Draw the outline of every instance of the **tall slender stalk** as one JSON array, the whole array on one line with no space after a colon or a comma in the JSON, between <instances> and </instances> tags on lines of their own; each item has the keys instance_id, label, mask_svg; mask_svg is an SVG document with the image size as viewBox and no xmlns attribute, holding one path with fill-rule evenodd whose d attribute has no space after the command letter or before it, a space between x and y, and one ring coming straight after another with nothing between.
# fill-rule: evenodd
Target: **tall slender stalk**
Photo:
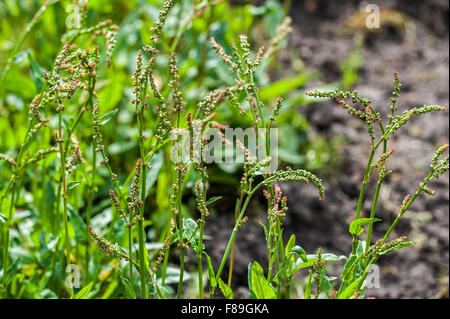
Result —
<instances>
[{"instance_id":1,"label":"tall slender stalk","mask_svg":"<svg viewBox=\"0 0 450 319\"><path fill-rule=\"evenodd\" d=\"M144 219L146 188L146 170L147 164L145 161L144 136L143 130L144 116L144 108L142 105L139 115L138 123L139 135L139 147L141 159L143 159L142 166L141 191L141 203L138 222L139 258L139 262L141 269L140 275L141 287L142 299L148 299L147 290L147 285L144 271L141 270L146 267L145 255L145 242L143 221Z\"/></svg>"},{"instance_id":2,"label":"tall slender stalk","mask_svg":"<svg viewBox=\"0 0 450 319\"><path fill-rule=\"evenodd\" d=\"M58 138L60 158L60 163L61 185L63 205L64 233L65 238L66 260L66 266L71 265L70 239L69 234L68 208L67 191L66 168L66 155L63 144L62 127L62 110L60 110L58 114L58 131L59 133ZM73 294L73 287L69 287L69 292L72 297ZM61 200L60 198L57 200Z\"/></svg>"}]
</instances>

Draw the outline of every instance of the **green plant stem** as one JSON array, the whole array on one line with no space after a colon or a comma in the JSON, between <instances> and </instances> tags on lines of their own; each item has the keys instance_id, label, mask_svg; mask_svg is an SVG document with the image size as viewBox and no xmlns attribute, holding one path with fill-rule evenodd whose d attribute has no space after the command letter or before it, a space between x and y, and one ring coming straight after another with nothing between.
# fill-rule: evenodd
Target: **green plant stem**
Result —
<instances>
[{"instance_id":1,"label":"green plant stem","mask_svg":"<svg viewBox=\"0 0 450 319\"><path fill-rule=\"evenodd\" d=\"M240 224L250 200L255 192L262 186L263 186L265 182L262 182L256 186L253 190L249 192L237 219L231 235L228 242L226 249L223 256L218 270L215 276L217 282L221 275L227 259L228 259L233 242L237 234L239 227ZM214 289L211 289L210 296L211 300L214 294Z\"/></svg>"},{"instance_id":2,"label":"green plant stem","mask_svg":"<svg viewBox=\"0 0 450 319\"><path fill-rule=\"evenodd\" d=\"M254 80L253 71L250 74L250 82L252 89L253 96L257 105L258 111L261 121L262 127L265 128L266 126L262 110L260 101ZM228 284L231 285L231 281L233 268L234 258L235 245L236 245L235 239L233 239L231 251L232 254L230 260L230 267L228 280ZM266 148L266 156L270 156L270 137L266 132L265 136ZM256 116L254 109L250 101L250 108L252 111L254 122L257 123ZM258 131L255 123L255 128L256 144L259 145ZM272 185L268 189L269 193L273 196L274 194ZM248 97L252 96L251 95L246 86L245 88L245 92ZM241 81L241 77L237 74L237 79ZM270 175L267 171L266 178ZM242 197L241 195L240 203L242 203Z\"/></svg>"},{"instance_id":3,"label":"green plant stem","mask_svg":"<svg viewBox=\"0 0 450 319\"><path fill-rule=\"evenodd\" d=\"M412 204L415 200L422 192L424 188L432 179L436 170L438 170L440 165L438 165L432 169L424 180L424 182L420 184L419 188L416 192L402 207L397 217L386 233L384 237L382 242L385 243L391 233L398 223L402 217Z\"/></svg>"},{"instance_id":4,"label":"green plant stem","mask_svg":"<svg viewBox=\"0 0 450 319\"><path fill-rule=\"evenodd\" d=\"M205 223L205 217L206 217L204 213L201 213L201 216L199 232L199 239L197 256L198 262L198 271L199 293L199 299L203 299L204 295L203 286L203 272L202 267L203 243L203 239ZM203 201L206 202L206 193L207 189L206 185L207 181L205 175L203 175L203 181L202 179L203 187Z\"/></svg>"},{"instance_id":5,"label":"green plant stem","mask_svg":"<svg viewBox=\"0 0 450 319\"><path fill-rule=\"evenodd\" d=\"M87 210L86 215L86 221L87 225L91 225L91 219L93 211L93 202L95 186L95 183L97 155L95 143L92 143L92 156L93 160L92 169L91 184L89 187L89 197ZM89 278L89 268L90 254L89 249L90 245L89 236L89 231L87 230L86 237L86 244L85 267L85 271L86 283L90 281Z\"/></svg>"},{"instance_id":6,"label":"green plant stem","mask_svg":"<svg viewBox=\"0 0 450 319\"><path fill-rule=\"evenodd\" d=\"M91 219L93 211L93 203L95 187L96 168L97 158L96 146L95 143L92 143L92 164L91 185L89 185L89 197L87 210L86 215L86 221L87 225L91 225ZM76 118L74 123L70 129L68 134L68 138L65 145L65 152L68 153L68 147L70 138L75 129L83 116L87 109L87 104L90 104L91 110L93 107L93 103L92 99L96 81L95 78L89 78L89 95L88 100L85 107L81 108ZM85 282L86 284L90 281L89 270L90 255L89 248L90 247L89 234L88 230L86 230L86 241L85 264Z\"/></svg>"},{"instance_id":7,"label":"green plant stem","mask_svg":"<svg viewBox=\"0 0 450 319\"><path fill-rule=\"evenodd\" d=\"M140 272L141 291L142 297L143 299L147 299L147 289L146 285L145 272L141 270L145 268L145 248L144 233L144 229L142 220L139 220L138 222L139 254L139 263L141 271Z\"/></svg>"},{"instance_id":8,"label":"green plant stem","mask_svg":"<svg viewBox=\"0 0 450 319\"><path fill-rule=\"evenodd\" d=\"M376 208L378 204L378 201L381 188L384 177L380 176L378 181L376 190L374 198L372 205L370 216L370 218L374 218L375 216ZM366 252L369 247L371 242L372 233L373 229L373 223L370 223L368 227L368 231L366 239L366 245L365 250ZM383 140L383 154L387 152L387 140ZM381 121L380 120L379 125L380 129L383 135L385 134L385 129ZM375 109L371 108L372 112L375 113ZM393 112L392 115L393 117Z\"/></svg>"},{"instance_id":9,"label":"green plant stem","mask_svg":"<svg viewBox=\"0 0 450 319\"><path fill-rule=\"evenodd\" d=\"M29 134L33 126L31 121L30 121L25 137L25 139L19 151L19 152L13 174L4 192L0 201L0 208L10 188L12 188L11 195L11 200L6 225L4 225L3 240L3 257L2 261L3 265L3 277L2 281L3 291L3 298L6 298L7 292L7 285L6 276L8 267L9 245L9 230L12 224L14 212L16 197L16 186L18 178L19 178L18 173L23 154L25 149L28 145L29 141Z\"/></svg>"},{"instance_id":10,"label":"green plant stem","mask_svg":"<svg viewBox=\"0 0 450 319\"><path fill-rule=\"evenodd\" d=\"M180 256L180 270L178 286L177 291L177 299L181 299L182 287L183 286L184 270L185 264L184 266L185 248L183 232L183 228L181 212L181 198L182 188L181 173L178 169L177 174L178 187L177 202L176 202L178 213L178 230L179 234Z\"/></svg>"},{"instance_id":11,"label":"green plant stem","mask_svg":"<svg viewBox=\"0 0 450 319\"><path fill-rule=\"evenodd\" d=\"M3 287L3 299L6 299L7 293L7 273L8 265L7 260L8 262L9 238L10 234L9 229L11 225L10 219L11 220L13 216L13 210L15 201L16 191L16 183L14 183L12 187L11 196L11 201L9 210L7 223L5 226L6 229L4 237L3 260L3 279L2 283Z\"/></svg>"},{"instance_id":12,"label":"green plant stem","mask_svg":"<svg viewBox=\"0 0 450 319\"><path fill-rule=\"evenodd\" d=\"M133 253L132 246L133 242L131 224L128 228L128 247L130 259L134 258L133 257ZM129 264L129 273L131 289L134 293L134 281L133 270L133 266L130 262ZM131 220L131 215L130 218Z\"/></svg>"},{"instance_id":13,"label":"green plant stem","mask_svg":"<svg viewBox=\"0 0 450 319\"><path fill-rule=\"evenodd\" d=\"M382 178L380 177L377 184L375 193L374 197L370 214L371 219L375 217L376 208L377 206L380 192L382 183ZM366 243L365 252L369 249L371 242L372 233L373 229L373 223L370 223L368 229L366 239Z\"/></svg>"},{"instance_id":14,"label":"green plant stem","mask_svg":"<svg viewBox=\"0 0 450 319\"><path fill-rule=\"evenodd\" d=\"M66 169L65 164L66 154L63 146L62 127L62 115L60 110L58 114L59 124L59 140L60 164L61 183L63 206L64 229L65 235L66 260L66 266L70 265L71 263L69 228L68 225L69 224L68 217L68 212L67 208L68 204L67 199L67 190ZM73 289L71 286L69 290L70 295L73 296Z\"/></svg>"},{"instance_id":15,"label":"green plant stem","mask_svg":"<svg viewBox=\"0 0 450 319\"><path fill-rule=\"evenodd\" d=\"M420 186L419 188L416 192L409 200L401 209L397 217L389 228L385 234L383 238L383 243L385 243L389 237L391 233L398 223L402 217L412 204L415 200L421 193L422 192L422 188ZM425 180L425 183L432 179L433 171L432 170L428 175Z\"/></svg>"},{"instance_id":16,"label":"green plant stem","mask_svg":"<svg viewBox=\"0 0 450 319\"><path fill-rule=\"evenodd\" d=\"M292 277L288 277L286 280L285 287L285 296L284 294L285 299L290 299L291 283Z\"/></svg>"},{"instance_id":17,"label":"green plant stem","mask_svg":"<svg viewBox=\"0 0 450 319\"><path fill-rule=\"evenodd\" d=\"M169 239L166 252L164 256L163 264L161 272L161 285L164 286L165 284L166 274L168 262L168 260L170 252L170 248L172 240L172 234L170 234L169 237L171 239Z\"/></svg>"},{"instance_id":18,"label":"green plant stem","mask_svg":"<svg viewBox=\"0 0 450 319\"><path fill-rule=\"evenodd\" d=\"M369 176L371 171L370 169L372 164L373 159L375 154L376 148L372 147L372 151L371 151L367 165L365 171L361 189L360 191L359 198L356 211L355 219L359 219L363 201L364 200L365 190L369 180ZM352 251L353 256L356 252L357 244L358 240L356 235L353 236Z\"/></svg>"},{"instance_id":19,"label":"green plant stem","mask_svg":"<svg viewBox=\"0 0 450 319\"><path fill-rule=\"evenodd\" d=\"M145 161L144 136L144 130L143 125L145 121L144 114L144 107L145 106L141 105L138 116L137 121L138 119L139 143L139 148L142 168L141 175L142 173L141 184L141 203L138 222L139 257L139 261L141 268L141 270L145 268L146 263L145 258L145 248L144 228L143 224L145 207L146 185L146 170L147 164ZM147 289L147 285L144 271L140 271L140 276L142 299L148 299Z\"/></svg>"},{"instance_id":20,"label":"green plant stem","mask_svg":"<svg viewBox=\"0 0 450 319\"><path fill-rule=\"evenodd\" d=\"M232 245L231 253L230 258L230 263L228 281L228 286L232 287L231 286L233 269L234 259L236 241L234 238ZM237 220L243 201L244 195L242 191L241 193L239 203L236 208L235 213L235 220Z\"/></svg>"}]
</instances>

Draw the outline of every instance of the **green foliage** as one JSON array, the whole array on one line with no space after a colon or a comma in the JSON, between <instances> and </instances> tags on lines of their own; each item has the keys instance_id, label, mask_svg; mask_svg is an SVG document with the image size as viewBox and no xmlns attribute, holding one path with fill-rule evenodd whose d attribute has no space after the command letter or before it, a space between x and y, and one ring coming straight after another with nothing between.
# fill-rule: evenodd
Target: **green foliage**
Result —
<instances>
[{"instance_id":1,"label":"green foliage","mask_svg":"<svg viewBox=\"0 0 450 319\"><path fill-rule=\"evenodd\" d=\"M388 140L415 116L444 109L439 106L423 106L395 115L401 84L396 73L390 113L384 122L369 100L347 90L355 84L363 61L358 48L342 64L343 81L306 94L301 88L320 75L312 69L297 68L275 82L270 75L280 67L276 54L286 46L291 20L282 13L289 11L291 2L266 1L260 6L231 4L227 1L139 1L92 1L85 7L82 1L73 1L79 17L70 14L63 1L51 0L41 2L20 0L0 3L0 64L0 206L1 254L0 285L2 298L151 298L162 299L187 297L185 284L197 275L198 297L202 299L208 286L211 299L218 287L226 299L235 298L231 284L237 232L245 225L250 201L261 188L267 203L267 220L262 223L268 255L267 272L256 260L248 265L249 297L253 299L290 298L295 276L302 271L308 274L303 298L356 298L364 294L364 285L369 269L381 256L414 244L403 237L388 241L391 232L418 196L435 194L428 185L448 170L447 144L433 155L430 171L414 195L406 197L395 220L382 239L372 243L372 231L380 188L387 174L386 163L394 151L387 151ZM336 157L331 149L342 142L309 136L307 121L296 112L297 105L313 103L315 99L335 98L347 112L363 121L372 140L370 157L363 180L355 218L348 228L354 242L349 257L319 251L309 255L297 242L293 234L285 244L283 224L288 210L288 200L277 183L290 182L312 183L318 190L318 198L324 201L326 192L318 172ZM253 158L247 141L221 141L233 144L232 152L244 153L244 162L231 165L209 164L196 160L195 144L173 139L171 134L183 128L188 136L204 136L208 127L222 130L227 127L266 129L278 127L280 134L279 153L280 167L295 166L270 172L272 157L268 133L257 139L258 146L265 151L264 158ZM212 238L204 234L209 216L227 195L209 196L218 180L237 187L234 227L218 265L214 265L205 243ZM370 218L360 218L366 186L373 172L379 170L379 175ZM67 265L75 265L81 272L82 287L78 291L65 285ZM331 262L344 262L338 287L326 268ZM177 141L189 149L183 161L176 163L172 158ZM227 261L230 269L227 284L222 275ZM197 258L197 268L185 261ZM79 27L72 25L70 18L79 19ZM375 160L375 152L382 147L381 156ZM200 143L201 152L205 147L205 137ZM366 232L366 242L357 238Z\"/></svg>"}]
</instances>

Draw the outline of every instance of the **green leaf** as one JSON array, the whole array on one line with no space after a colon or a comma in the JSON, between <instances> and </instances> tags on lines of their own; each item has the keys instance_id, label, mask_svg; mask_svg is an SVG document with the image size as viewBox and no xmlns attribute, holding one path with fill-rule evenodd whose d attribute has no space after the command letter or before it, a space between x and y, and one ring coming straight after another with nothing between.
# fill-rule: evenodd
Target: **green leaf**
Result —
<instances>
[{"instance_id":1,"label":"green leaf","mask_svg":"<svg viewBox=\"0 0 450 319\"><path fill-rule=\"evenodd\" d=\"M312 270L310 270L309 273L308 279L306 283L305 288L304 299L311 299L311 295L312 279Z\"/></svg>"},{"instance_id":2,"label":"green leaf","mask_svg":"<svg viewBox=\"0 0 450 319\"><path fill-rule=\"evenodd\" d=\"M306 252L305 251L303 248L297 245L290 250L290 253L294 253L298 255L302 260L302 261L306 262L308 261Z\"/></svg>"},{"instance_id":3,"label":"green leaf","mask_svg":"<svg viewBox=\"0 0 450 319\"><path fill-rule=\"evenodd\" d=\"M306 83L310 77L310 73L303 73L293 78L284 78L273 83L260 90L259 94L260 98L264 100L268 100L276 98L280 96L283 96L289 92L298 88Z\"/></svg>"},{"instance_id":4,"label":"green leaf","mask_svg":"<svg viewBox=\"0 0 450 319\"><path fill-rule=\"evenodd\" d=\"M153 157L150 162L151 168L147 169L146 188L146 199L150 193L150 191L157 179L160 171L164 162L164 154L162 151L158 151Z\"/></svg>"},{"instance_id":5,"label":"green leaf","mask_svg":"<svg viewBox=\"0 0 450 319\"><path fill-rule=\"evenodd\" d=\"M206 206L208 206L218 200L222 199L224 197L220 196L215 196L217 197L214 197L210 199L206 202Z\"/></svg>"},{"instance_id":6,"label":"green leaf","mask_svg":"<svg viewBox=\"0 0 450 319\"><path fill-rule=\"evenodd\" d=\"M354 296L354 295L357 291L356 289L361 279L359 279L350 284L342 293L337 296L337 299L349 299Z\"/></svg>"},{"instance_id":7,"label":"green leaf","mask_svg":"<svg viewBox=\"0 0 450 319\"><path fill-rule=\"evenodd\" d=\"M264 272L261 266L255 261L249 265L249 293L251 299L276 299L276 293L264 275Z\"/></svg>"},{"instance_id":8,"label":"green leaf","mask_svg":"<svg viewBox=\"0 0 450 319\"><path fill-rule=\"evenodd\" d=\"M290 238L287 244L286 245L285 249L285 253L286 257L290 253L292 248L295 246L296 237L293 233Z\"/></svg>"},{"instance_id":9,"label":"green leaf","mask_svg":"<svg viewBox=\"0 0 450 319\"><path fill-rule=\"evenodd\" d=\"M122 284L125 289L125 295L127 299L135 299L136 297L135 293L131 286L130 282L123 274L121 269L120 268L116 268L120 278Z\"/></svg>"},{"instance_id":10,"label":"green leaf","mask_svg":"<svg viewBox=\"0 0 450 319\"><path fill-rule=\"evenodd\" d=\"M266 241L267 243L269 240L269 233L267 228L263 223L259 222L259 223L263 228Z\"/></svg>"},{"instance_id":11,"label":"green leaf","mask_svg":"<svg viewBox=\"0 0 450 319\"><path fill-rule=\"evenodd\" d=\"M234 299L233 291L232 290L227 284L223 282L223 280L219 278L219 287L226 299Z\"/></svg>"},{"instance_id":12,"label":"green leaf","mask_svg":"<svg viewBox=\"0 0 450 319\"><path fill-rule=\"evenodd\" d=\"M194 235L198 229L197 224L192 218L183 218L183 235L185 239L194 239L195 235Z\"/></svg>"},{"instance_id":13,"label":"green leaf","mask_svg":"<svg viewBox=\"0 0 450 319\"><path fill-rule=\"evenodd\" d=\"M166 270L165 284L166 286L172 284L178 283L179 282L180 272L180 268L172 267L168 266ZM185 270L183 274L183 282L187 281L191 279L191 275Z\"/></svg>"},{"instance_id":14,"label":"green leaf","mask_svg":"<svg viewBox=\"0 0 450 319\"><path fill-rule=\"evenodd\" d=\"M73 181L69 183L68 182L67 189L68 187L68 191L69 191L75 188L81 184L81 182L77 181Z\"/></svg>"},{"instance_id":15,"label":"green leaf","mask_svg":"<svg viewBox=\"0 0 450 319\"><path fill-rule=\"evenodd\" d=\"M19 263L21 259L19 258L17 258L8 268L6 272L6 285L9 285L12 281L18 270ZM3 268L1 271L2 275L4 275L3 272Z\"/></svg>"},{"instance_id":16,"label":"green leaf","mask_svg":"<svg viewBox=\"0 0 450 319\"><path fill-rule=\"evenodd\" d=\"M278 155L281 160L289 164L298 165L304 164L306 160L305 156L301 155L296 152L293 152L284 148L280 147L278 150Z\"/></svg>"},{"instance_id":17,"label":"green leaf","mask_svg":"<svg viewBox=\"0 0 450 319\"><path fill-rule=\"evenodd\" d=\"M42 209L39 210L40 219L46 231L51 232L57 232L57 227L60 225L56 225L55 218L55 208L56 196L52 181L47 180L43 189L43 193L41 205L42 205Z\"/></svg>"},{"instance_id":18,"label":"green leaf","mask_svg":"<svg viewBox=\"0 0 450 319\"><path fill-rule=\"evenodd\" d=\"M356 248L356 253L357 257L359 257L363 255L364 253L366 242L367 241L360 241L362 240L358 241L357 250Z\"/></svg>"},{"instance_id":19,"label":"green leaf","mask_svg":"<svg viewBox=\"0 0 450 319\"><path fill-rule=\"evenodd\" d=\"M360 218L352 221L349 228L349 232L353 235L358 236L362 233L364 232L364 230L361 226L366 224L370 224L376 222L381 221L381 219L373 218Z\"/></svg>"},{"instance_id":20,"label":"green leaf","mask_svg":"<svg viewBox=\"0 0 450 319\"><path fill-rule=\"evenodd\" d=\"M84 299L91 290L93 285L93 281L91 281L87 286L82 289L75 295L70 299Z\"/></svg>"},{"instance_id":21,"label":"green leaf","mask_svg":"<svg viewBox=\"0 0 450 319\"><path fill-rule=\"evenodd\" d=\"M215 277L215 272L213 267L212 264L210 256L208 254L204 253L205 254L207 258L208 272L208 280L209 278L210 285L213 290L217 287L217 281Z\"/></svg>"},{"instance_id":22,"label":"green leaf","mask_svg":"<svg viewBox=\"0 0 450 319\"><path fill-rule=\"evenodd\" d=\"M28 54L28 58L30 62L30 75L34 82L36 87L36 91L40 93L43 88L44 80L44 78L43 74L45 70L31 57L31 54Z\"/></svg>"},{"instance_id":23,"label":"green leaf","mask_svg":"<svg viewBox=\"0 0 450 319\"><path fill-rule=\"evenodd\" d=\"M0 208L0 211L10 214L11 213L11 216L13 216L15 211L15 207L12 207L12 210L11 207L11 200L7 197L5 198L4 198ZM4 221L7 222L8 218L5 215L6 220ZM12 219L11 222L13 221Z\"/></svg>"},{"instance_id":24,"label":"green leaf","mask_svg":"<svg viewBox=\"0 0 450 319\"><path fill-rule=\"evenodd\" d=\"M101 126L106 124L107 123L118 113L119 109L114 109L106 113L99 118L100 124Z\"/></svg>"},{"instance_id":25,"label":"green leaf","mask_svg":"<svg viewBox=\"0 0 450 319\"><path fill-rule=\"evenodd\" d=\"M345 279L347 279L343 277L346 277L348 272L353 268L357 259L357 256L355 255L351 255L347 260L342 270L341 275L342 278Z\"/></svg>"},{"instance_id":26,"label":"green leaf","mask_svg":"<svg viewBox=\"0 0 450 319\"><path fill-rule=\"evenodd\" d=\"M87 227L85 223L81 217L74 209L72 206L68 205L68 213L70 220L70 224L71 224L73 228L78 242L84 242L86 238L86 233Z\"/></svg>"},{"instance_id":27,"label":"green leaf","mask_svg":"<svg viewBox=\"0 0 450 319\"><path fill-rule=\"evenodd\" d=\"M4 224L2 223L6 224L8 219L5 215L1 214L0 215L0 224Z\"/></svg>"}]
</instances>

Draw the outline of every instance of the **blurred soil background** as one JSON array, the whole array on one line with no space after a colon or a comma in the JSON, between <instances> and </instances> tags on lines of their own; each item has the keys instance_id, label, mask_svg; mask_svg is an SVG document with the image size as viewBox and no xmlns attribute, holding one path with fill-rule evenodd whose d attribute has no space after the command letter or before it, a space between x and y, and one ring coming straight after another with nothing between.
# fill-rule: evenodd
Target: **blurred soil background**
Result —
<instances>
[{"instance_id":1,"label":"blurred soil background","mask_svg":"<svg viewBox=\"0 0 450 319\"><path fill-rule=\"evenodd\" d=\"M393 171L383 187L376 217L383 218L383 222L375 224L373 238L379 239L395 218L406 194L413 194L427 173L427 169L436 148L449 142L449 3L445 0L409 1L391 0L370 2L381 7L381 28L369 30L364 23L368 14L364 10L369 2L358 1L293 0L290 14L293 20L293 30L287 50L283 51L281 58L286 68L290 68L292 61L288 52L297 51L304 64L320 71L322 78L308 84L311 88L325 86L341 78L345 62L350 55L359 60L356 72L358 80L354 88L363 96L370 98L375 109L385 115L389 109L394 71L398 71L403 85L400 100L400 113L407 108L438 104L447 108L446 112L426 115L416 118L406 127L402 128L389 143L395 150L394 156L388 161L388 168ZM322 175L327 191L325 200L321 203L313 187L296 184L283 184L282 189L287 196L289 209L284 223L286 239L294 232L298 243L309 253L313 253L320 247L331 253L348 255L351 248L351 236L348 232L348 224L353 219L364 169L367 163L370 141L365 131L365 124L351 117L331 101L299 106L297 111L310 121L310 134L323 136L327 139L339 137L346 141L337 148L339 156L335 167L329 167L330 174ZM366 296L380 298L449 298L449 184L448 173L432 185L437 194L433 197L425 196L418 198L392 235L391 239L404 235L417 242L417 246L404 249L379 260L380 276L380 288L367 290ZM238 234L233 287L238 289L242 297L248 296L246 288L248 263L255 259L266 267L267 259L263 228L257 223L264 220L264 202L261 196L261 204L254 203L249 211L250 219ZM207 233L216 237L206 245L216 263L222 255L233 223L228 215L220 215L208 222ZM363 207L363 217L368 217L376 181L373 177Z\"/></svg>"}]
</instances>

